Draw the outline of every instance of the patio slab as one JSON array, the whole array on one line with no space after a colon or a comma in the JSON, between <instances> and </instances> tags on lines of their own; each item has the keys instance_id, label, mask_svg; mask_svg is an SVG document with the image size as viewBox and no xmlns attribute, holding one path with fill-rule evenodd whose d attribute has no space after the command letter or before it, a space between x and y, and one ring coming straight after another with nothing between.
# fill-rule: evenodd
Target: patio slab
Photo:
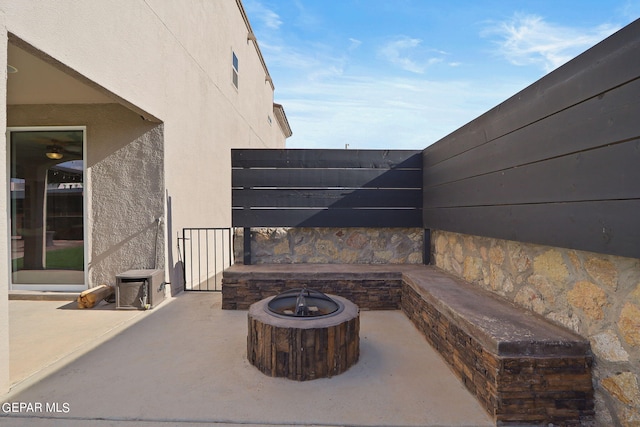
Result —
<instances>
[{"instance_id":1,"label":"patio slab","mask_svg":"<svg viewBox=\"0 0 640 427\"><path fill-rule=\"evenodd\" d=\"M10 360L10 381L12 388L62 359L71 359L84 353L103 342L110 334L114 334L150 312L114 310L114 304L101 303L93 309L77 309L77 302L53 300L47 298L36 300L13 300L9 302Z\"/></svg>"},{"instance_id":2,"label":"patio slab","mask_svg":"<svg viewBox=\"0 0 640 427\"><path fill-rule=\"evenodd\" d=\"M220 293L185 293L148 312L126 312L102 309L116 316L109 319L99 313L93 317L84 310L68 310L84 328L99 325L103 329L69 354L62 355L15 387L3 401L49 404L49 411L15 413L0 411L0 424L10 426L124 426L165 425L198 426L208 424L222 425L411 426L490 426L494 425L482 408L455 377L444 362L400 311L362 311L361 316L361 359L346 372L333 378L299 382L265 376L246 360L247 312L222 310ZM18 335L28 334L31 327L23 326L20 313L41 319L42 323L55 323L51 314L66 303L28 302L33 305L30 310L11 311L10 325ZM61 338L74 330L67 325L64 330L59 326L54 335ZM50 347L38 348L39 342L31 342L33 352L48 352ZM22 351L11 342L11 351ZM10 305L26 302L11 300Z\"/></svg>"}]
</instances>

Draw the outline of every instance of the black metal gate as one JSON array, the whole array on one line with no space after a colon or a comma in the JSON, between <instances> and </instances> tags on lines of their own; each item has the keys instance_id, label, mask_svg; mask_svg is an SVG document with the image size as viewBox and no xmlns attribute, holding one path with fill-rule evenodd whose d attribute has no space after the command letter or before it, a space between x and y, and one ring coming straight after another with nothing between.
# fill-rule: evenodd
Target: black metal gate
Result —
<instances>
[{"instance_id":1,"label":"black metal gate","mask_svg":"<svg viewBox=\"0 0 640 427\"><path fill-rule=\"evenodd\" d=\"M185 291L221 291L222 272L233 263L233 236L231 228L183 228L182 249L184 271Z\"/></svg>"}]
</instances>

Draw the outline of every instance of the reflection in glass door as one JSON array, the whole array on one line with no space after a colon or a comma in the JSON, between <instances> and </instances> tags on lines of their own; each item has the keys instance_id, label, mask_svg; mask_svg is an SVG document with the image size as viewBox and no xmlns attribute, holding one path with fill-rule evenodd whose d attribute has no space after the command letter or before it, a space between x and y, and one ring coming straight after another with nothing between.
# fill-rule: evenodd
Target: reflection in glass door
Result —
<instances>
[{"instance_id":1,"label":"reflection in glass door","mask_svg":"<svg viewBox=\"0 0 640 427\"><path fill-rule=\"evenodd\" d=\"M84 128L60 129L31 128L31 129L9 129L10 156L11 256L13 289L78 290L85 288L84 201Z\"/></svg>"}]
</instances>

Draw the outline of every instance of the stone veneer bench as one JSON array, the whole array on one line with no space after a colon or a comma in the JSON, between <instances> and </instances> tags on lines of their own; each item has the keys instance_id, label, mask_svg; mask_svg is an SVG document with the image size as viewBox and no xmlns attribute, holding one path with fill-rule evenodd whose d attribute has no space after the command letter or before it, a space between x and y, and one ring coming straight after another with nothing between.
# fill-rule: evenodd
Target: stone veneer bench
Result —
<instances>
[{"instance_id":1,"label":"stone veneer bench","mask_svg":"<svg viewBox=\"0 0 640 427\"><path fill-rule=\"evenodd\" d=\"M292 288L300 288L304 286L329 294L335 294L351 300L362 309L400 309L402 286L402 265L323 264L271 264L243 265L235 264L223 272L222 301L222 309L248 309L250 305L264 298L275 295Z\"/></svg>"},{"instance_id":2,"label":"stone veneer bench","mask_svg":"<svg viewBox=\"0 0 640 427\"><path fill-rule=\"evenodd\" d=\"M223 273L223 309L247 309L252 303L289 289L303 286L345 297L364 309L401 309L441 355L470 392L474 394L498 425L552 425L561 426L582 425L593 420L594 408L591 372L592 359L588 340L500 297L431 266L411 265L277 264L234 265Z\"/></svg>"}]
</instances>

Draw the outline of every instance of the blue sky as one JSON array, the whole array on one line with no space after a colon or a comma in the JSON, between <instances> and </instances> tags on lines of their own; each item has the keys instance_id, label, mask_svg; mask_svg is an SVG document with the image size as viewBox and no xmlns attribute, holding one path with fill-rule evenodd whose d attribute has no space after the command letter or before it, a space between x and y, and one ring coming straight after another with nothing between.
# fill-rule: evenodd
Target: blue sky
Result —
<instances>
[{"instance_id":1,"label":"blue sky","mask_svg":"<svg viewBox=\"0 0 640 427\"><path fill-rule=\"evenodd\" d=\"M275 102L283 104L293 132L287 143L287 148L344 148L347 143L350 149L423 149L516 93L621 28L640 17L640 0L572 0L502 1L360 0L244 0L243 2L275 86Z\"/></svg>"}]
</instances>

